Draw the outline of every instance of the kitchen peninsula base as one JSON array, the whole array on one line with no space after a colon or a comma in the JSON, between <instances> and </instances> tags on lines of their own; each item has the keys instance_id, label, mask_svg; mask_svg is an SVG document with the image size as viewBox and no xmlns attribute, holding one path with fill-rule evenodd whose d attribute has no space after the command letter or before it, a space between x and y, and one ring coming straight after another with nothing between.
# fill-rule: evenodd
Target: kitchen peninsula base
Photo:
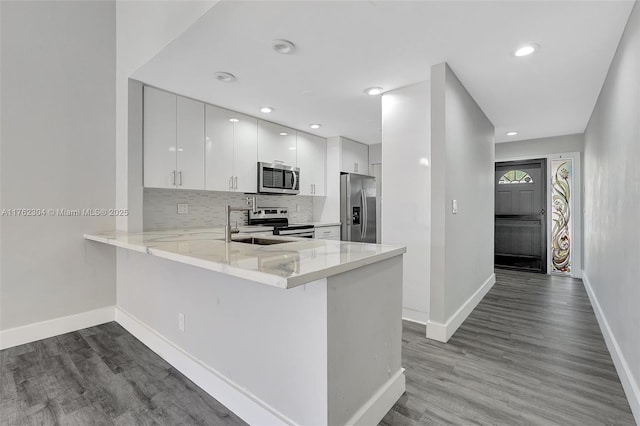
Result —
<instances>
[{"instance_id":1,"label":"kitchen peninsula base","mask_svg":"<svg viewBox=\"0 0 640 426\"><path fill-rule=\"evenodd\" d=\"M123 248L116 248L118 269L117 302L117 322L210 394L250 424L263 425L287 424L310 425L377 424L405 390L405 377L401 362L401 343L402 253L380 260L373 260L362 266L291 288L285 289Z\"/></svg>"}]
</instances>

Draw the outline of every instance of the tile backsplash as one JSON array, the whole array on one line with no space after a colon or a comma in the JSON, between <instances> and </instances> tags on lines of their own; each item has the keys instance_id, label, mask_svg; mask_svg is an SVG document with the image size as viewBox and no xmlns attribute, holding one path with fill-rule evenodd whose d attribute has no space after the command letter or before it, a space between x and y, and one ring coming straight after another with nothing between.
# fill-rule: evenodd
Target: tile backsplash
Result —
<instances>
[{"instance_id":1,"label":"tile backsplash","mask_svg":"<svg viewBox=\"0 0 640 426\"><path fill-rule=\"evenodd\" d=\"M145 188L143 202L143 224L144 230L152 230L207 227L220 227L225 225L225 205L240 206L246 205L246 194L241 193L227 192ZM289 212L289 221L293 223L305 223L313 221L313 197L305 196L299 196L257 195L258 207L287 207ZM231 219L232 224L247 225L248 216L246 212L232 212ZM177 203L188 203L188 214L177 214Z\"/></svg>"}]
</instances>

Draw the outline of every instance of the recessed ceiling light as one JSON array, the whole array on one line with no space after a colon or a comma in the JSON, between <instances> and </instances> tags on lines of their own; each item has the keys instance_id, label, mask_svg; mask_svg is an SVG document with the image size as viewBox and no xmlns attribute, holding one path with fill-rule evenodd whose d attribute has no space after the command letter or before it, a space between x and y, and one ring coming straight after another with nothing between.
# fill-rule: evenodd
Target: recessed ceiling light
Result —
<instances>
[{"instance_id":1,"label":"recessed ceiling light","mask_svg":"<svg viewBox=\"0 0 640 426\"><path fill-rule=\"evenodd\" d=\"M283 132L278 133L282 136L286 136L289 134L285 132Z\"/></svg>"},{"instance_id":2,"label":"recessed ceiling light","mask_svg":"<svg viewBox=\"0 0 640 426\"><path fill-rule=\"evenodd\" d=\"M223 82L232 82L236 81L236 77L232 74L227 72L215 72L214 75L217 80Z\"/></svg>"},{"instance_id":3,"label":"recessed ceiling light","mask_svg":"<svg viewBox=\"0 0 640 426\"><path fill-rule=\"evenodd\" d=\"M364 92L369 95L378 95L382 93L383 91L384 90L380 87L371 87L366 89L365 88Z\"/></svg>"},{"instance_id":4,"label":"recessed ceiling light","mask_svg":"<svg viewBox=\"0 0 640 426\"><path fill-rule=\"evenodd\" d=\"M539 45L535 44L531 44L520 47L514 53L515 56L520 57L529 55L535 52L539 49Z\"/></svg>"},{"instance_id":5,"label":"recessed ceiling light","mask_svg":"<svg viewBox=\"0 0 640 426\"><path fill-rule=\"evenodd\" d=\"M229 121L234 123L239 122L239 119L235 118L230 118Z\"/></svg>"},{"instance_id":6,"label":"recessed ceiling light","mask_svg":"<svg viewBox=\"0 0 640 426\"><path fill-rule=\"evenodd\" d=\"M505 134L508 136L514 136L518 134L518 132L516 131L511 131Z\"/></svg>"},{"instance_id":7,"label":"recessed ceiling light","mask_svg":"<svg viewBox=\"0 0 640 426\"><path fill-rule=\"evenodd\" d=\"M309 127L313 129L319 129L321 126L321 124L310 124Z\"/></svg>"},{"instance_id":8,"label":"recessed ceiling light","mask_svg":"<svg viewBox=\"0 0 640 426\"><path fill-rule=\"evenodd\" d=\"M260 108L260 111L263 113L270 113L274 111L274 108L269 106L264 106Z\"/></svg>"},{"instance_id":9,"label":"recessed ceiling light","mask_svg":"<svg viewBox=\"0 0 640 426\"><path fill-rule=\"evenodd\" d=\"M279 39L274 39L276 40L272 40L272 46L275 51L281 54L289 54L293 53L295 49L295 45L291 42L287 40Z\"/></svg>"}]
</instances>

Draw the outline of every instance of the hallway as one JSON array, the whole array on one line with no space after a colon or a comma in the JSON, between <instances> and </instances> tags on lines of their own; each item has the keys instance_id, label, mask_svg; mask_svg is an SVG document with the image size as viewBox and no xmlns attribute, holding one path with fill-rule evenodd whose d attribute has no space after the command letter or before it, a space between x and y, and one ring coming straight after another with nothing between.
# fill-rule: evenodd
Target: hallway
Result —
<instances>
[{"instance_id":1,"label":"hallway","mask_svg":"<svg viewBox=\"0 0 640 426\"><path fill-rule=\"evenodd\" d=\"M424 326L404 322L403 363L407 376L407 391L383 420L384 425L450 424L549 425L598 425L602 424L635 425L634 420L582 282L575 279L529 273L496 270L497 282L446 345L426 338Z\"/></svg>"}]
</instances>

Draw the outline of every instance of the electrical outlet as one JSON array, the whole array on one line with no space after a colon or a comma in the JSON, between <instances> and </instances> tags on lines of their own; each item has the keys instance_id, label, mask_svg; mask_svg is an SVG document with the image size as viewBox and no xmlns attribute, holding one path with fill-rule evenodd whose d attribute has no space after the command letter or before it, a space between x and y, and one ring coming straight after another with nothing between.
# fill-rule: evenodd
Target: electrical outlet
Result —
<instances>
[{"instance_id":1,"label":"electrical outlet","mask_svg":"<svg viewBox=\"0 0 640 426\"><path fill-rule=\"evenodd\" d=\"M185 330L185 315L182 313L178 313L178 327L181 332L184 332Z\"/></svg>"},{"instance_id":2,"label":"electrical outlet","mask_svg":"<svg viewBox=\"0 0 640 426\"><path fill-rule=\"evenodd\" d=\"M452 200L452 212L453 214L457 214L458 212L458 204L457 200Z\"/></svg>"},{"instance_id":3,"label":"electrical outlet","mask_svg":"<svg viewBox=\"0 0 640 426\"><path fill-rule=\"evenodd\" d=\"M180 203L178 204L177 205L177 213L181 215L188 214L189 211L187 203Z\"/></svg>"},{"instance_id":4,"label":"electrical outlet","mask_svg":"<svg viewBox=\"0 0 640 426\"><path fill-rule=\"evenodd\" d=\"M300 212L300 205L298 204L296 204L296 212Z\"/></svg>"}]
</instances>

